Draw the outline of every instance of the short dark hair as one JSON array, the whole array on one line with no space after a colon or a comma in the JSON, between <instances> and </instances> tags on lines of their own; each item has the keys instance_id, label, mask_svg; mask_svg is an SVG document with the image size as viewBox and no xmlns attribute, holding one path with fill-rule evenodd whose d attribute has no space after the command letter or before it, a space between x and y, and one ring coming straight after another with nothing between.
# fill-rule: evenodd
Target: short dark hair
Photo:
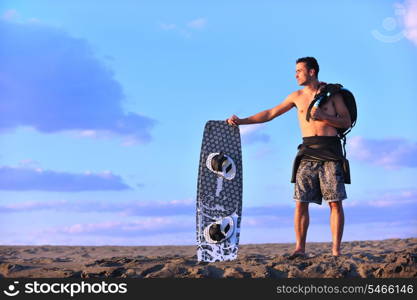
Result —
<instances>
[{"instance_id":1,"label":"short dark hair","mask_svg":"<svg viewBox=\"0 0 417 300\"><path fill-rule=\"evenodd\" d=\"M303 57L298 59L297 59L296 63L299 63L304 62L306 65L308 70L313 69L315 70L316 77L318 77L319 70L319 66L317 60L313 57Z\"/></svg>"}]
</instances>

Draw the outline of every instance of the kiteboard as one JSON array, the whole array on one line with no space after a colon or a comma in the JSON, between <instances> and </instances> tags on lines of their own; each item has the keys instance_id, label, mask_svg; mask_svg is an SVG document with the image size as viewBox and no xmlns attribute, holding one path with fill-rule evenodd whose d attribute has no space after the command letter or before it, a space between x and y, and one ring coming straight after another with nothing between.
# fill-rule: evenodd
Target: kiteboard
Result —
<instances>
[{"instance_id":1,"label":"kiteboard","mask_svg":"<svg viewBox=\"0 0 417 300\"><path fill-rule=\"evenodd\" d=\"M209 121L205 124L200 156L197 191L196 219L197 241L197 260L204 262L212 262L233 260L237 258L239 241L242 209L242 160L240 132L238 127L229 125L226 121Z\"/></svg>"}]
</instances>

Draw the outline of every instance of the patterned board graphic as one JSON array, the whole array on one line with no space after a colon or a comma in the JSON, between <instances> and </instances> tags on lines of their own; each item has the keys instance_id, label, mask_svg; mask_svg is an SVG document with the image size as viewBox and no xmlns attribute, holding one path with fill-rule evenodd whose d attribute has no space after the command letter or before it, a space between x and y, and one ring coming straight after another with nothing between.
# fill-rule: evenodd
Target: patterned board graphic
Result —
<instances>
[{"instance_id":1,"label":"patterned board graphic","mask_svg":"<svg viewBox=\"0 0 417 300\"><path fill-rule=\"evenodd\" d=\"M229 125L224 121L208 121L205 126L201 150L198 176L197 199L197 212L196 216L197 234L197 255L198 261L210 262L232 260L237 258L242 208L242 168L241 145L240 133L239 128ZM214 222L221 220L226 217L233 218L234 228L233 234L227 239L219 243L211 243L205 238L204 229ZM216 153L222 152L233 161L235 168L235 174L232 179L228 178L224 178L209 168L208 160Z\"/></svg>"}]
</instances>

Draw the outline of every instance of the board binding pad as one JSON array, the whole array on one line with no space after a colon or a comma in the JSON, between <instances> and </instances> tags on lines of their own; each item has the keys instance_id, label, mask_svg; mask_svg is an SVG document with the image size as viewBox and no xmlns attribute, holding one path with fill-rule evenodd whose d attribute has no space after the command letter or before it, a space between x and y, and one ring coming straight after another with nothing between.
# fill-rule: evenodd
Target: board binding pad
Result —
<instances>
[{"instance_id":1,"label":"board binding pad","mask_svg":"<svg viewBox=\"0 0 417 300\"><path fill-rule=\"evenodd\" d=\"M238 251L242 206L242 164L240 131L238 127L229 125L224 121L208 121L205 126L201 149L198 177L196 222L197 228L197 259L204 262L227 261L236 259Z\"/></svg>"}]
</instances>

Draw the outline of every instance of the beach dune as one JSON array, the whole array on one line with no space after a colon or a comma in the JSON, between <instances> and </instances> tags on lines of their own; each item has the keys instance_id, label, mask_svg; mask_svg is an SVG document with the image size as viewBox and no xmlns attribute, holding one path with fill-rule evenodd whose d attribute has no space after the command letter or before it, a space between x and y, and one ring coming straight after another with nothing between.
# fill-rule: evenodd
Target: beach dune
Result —
<instances>
[{"instance_id":1,"label":"beach dune","mask_svg":"<svg viewBox=\"0 0 417 300\"><path fill-rule=\"evenodd\" d=\"M342 278L346 277L379 278L397 277L406 278L417 278L417 237L406 239L392 239L376 241L352 241L342 243L342 256L336 258L331 256L331 243L309 243L307 250L308 257L289 260L288 257L295 244L250 244L240 246L238 260L225 262L203 263L197 261L195 246L22 246L0 246L0 277L13 278L106 278L110 277L127 278L165 278L169 277L182 278L292 278L297 277L320 278Z\"/></svg>"}]
</instances>

